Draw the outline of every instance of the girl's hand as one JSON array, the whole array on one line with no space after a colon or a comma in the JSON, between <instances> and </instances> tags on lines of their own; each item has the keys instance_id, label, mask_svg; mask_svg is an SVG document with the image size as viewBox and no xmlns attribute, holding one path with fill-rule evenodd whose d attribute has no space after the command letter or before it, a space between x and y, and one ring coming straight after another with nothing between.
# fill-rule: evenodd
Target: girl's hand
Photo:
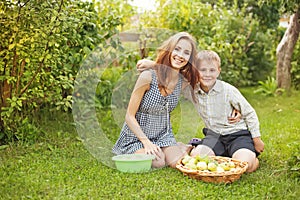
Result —
<instances>
[{"instance_id":1,"label":"girl's hand","mask_svg":"<svg viewBox=\"0 0 300 200\"><path fill-rule=\"evenodd\" d=\"M230 117L228 117L228 120L230 124L233 124L239 122L241 120L242 116L240 112L241 111L239 111L235 109L233 109L233 111Z\"/></svg>"},{"instance_id":2,"label":"girl's hand","mask_svg":"<svg viewBox=\"0 0 300 200\"><path fill-rule=\"evenodd\" d=\"M145 141L143 143L146 155L147 154L151 154L157 156L155 157L160 157L162 151L160 147L154 144L149 140Z\"/></svg>"}]
</instances>

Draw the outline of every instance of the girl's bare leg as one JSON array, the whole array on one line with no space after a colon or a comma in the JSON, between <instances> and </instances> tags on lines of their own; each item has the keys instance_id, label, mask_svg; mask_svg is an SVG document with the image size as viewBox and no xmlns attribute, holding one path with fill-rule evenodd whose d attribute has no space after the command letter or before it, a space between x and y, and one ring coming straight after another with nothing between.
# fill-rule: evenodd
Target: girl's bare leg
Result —
<instances>
[{"instance_id":1,"label":"girl's bare leg","mask_svg":"<svg viewBox=\"0 0 300 200\"><path fill-rule=\"evenodd\" d=\"M180 145L176 145L176 146L163 147L162 150L164 152L166 160L166 164L171 167L174 168L176 168L176 165L179 159L180 159L187 154L188 148L182 148L184 147Z\"/></svg>"},{"instance_id":2,"label":"girl's bare leg","mask_svg":"<svg viewBox=\"0 0 300 200\"><path fill-rule=\"evenodd\" d=\"M163 151L160 151L154 160L152 160L152 168L161 168L166 166L166 162L165 159L166 161L165 154L164 155ZM137 154L141 154L145 153L145 150L144 149L140 149L135 152Z\"/></svg>"}]
</instances>

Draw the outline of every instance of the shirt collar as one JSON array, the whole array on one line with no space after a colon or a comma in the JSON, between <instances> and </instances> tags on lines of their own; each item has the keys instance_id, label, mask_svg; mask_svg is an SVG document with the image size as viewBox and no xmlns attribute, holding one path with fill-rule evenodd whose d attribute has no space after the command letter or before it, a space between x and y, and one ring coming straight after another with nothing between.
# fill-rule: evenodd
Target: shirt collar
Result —
<instances>
[{"instance_id":1,"label":"shirt collar","mask_svg":"<svg viewBox=\"0 0 300 200\"><path fill-rule=\"evenodd\" d=\"M221 92L222 88L222 84L220 80L216 80L216 82L212 89L208 92L208 93L212 94ZM200 84L197 84L197 89L198 93L204 95L202 94L207 94L201 89Z\"/></svg>"}]
</instances>

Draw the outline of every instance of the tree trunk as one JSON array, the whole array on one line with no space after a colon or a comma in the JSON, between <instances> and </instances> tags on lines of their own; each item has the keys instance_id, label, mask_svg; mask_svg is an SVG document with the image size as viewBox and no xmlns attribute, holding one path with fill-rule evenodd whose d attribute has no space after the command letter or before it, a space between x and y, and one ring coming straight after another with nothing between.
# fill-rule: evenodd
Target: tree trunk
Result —
<instances>
[{"instance_id":1,"label":"tree trunk","mask_svg":"<svg viewBox=\"0 0 300 200\"><path fill-rule=\"evenodd\" d=\"M289 24L287 29L282 39L277 47L276 52L277 61L276 72L276 78L278 86L278 88L282 88L288 91L291 87L291 61L294 49L299 36L300 29L299 16L299 8L296 13L293 14L290 18Z\"/></svg>"},{"instance_id":2,"label":"tree trunk","mask_svg":"<svg viewBox=\"0 0 300 200\"><path fill-rule=\"evenodd\" d=\"M4 130L4 123L1 116L2 110L3 108L7 106L6 103L7 98L10 98L11 97L11 93L12 89L11 84L10 85L6 79L5 81L1 82L0 81L0 85L1 83L0 88L1 95L0 100L1 98L0 105L0 132L3 132Z\"/></svg>"}]
</instances>

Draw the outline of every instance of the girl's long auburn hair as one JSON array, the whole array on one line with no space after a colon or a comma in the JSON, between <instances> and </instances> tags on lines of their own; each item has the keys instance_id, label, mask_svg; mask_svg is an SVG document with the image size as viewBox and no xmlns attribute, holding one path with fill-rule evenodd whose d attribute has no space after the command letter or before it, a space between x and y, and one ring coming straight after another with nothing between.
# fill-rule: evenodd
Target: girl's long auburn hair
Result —
<instances>
[{"instance_id":1,"label":"girl's long auburn hair","mask_svg":"<svg viewBox=\"0 0 300 200\"><path fill-rule=\"evenodd\" d=\"M185 32L180 32L172 36L162 44L160 48L158 50L158 55L156 60L156 64L155 68L157 72L158 80L158 85L161 89L166 90L167 85L166 81L170 74L169 72L172 70L170 66L171 66L171 55L176 46L179 41L183 39L187 40L191 43L192 49L190 57L188 62L184 67L180 69L180 72L185 78L189 83L194 90L196 85L199 81L199 75L198 71L195 66L195 59L197 54L196 43L193 37L189 34Z\"/></svg>"}]
</instances>

